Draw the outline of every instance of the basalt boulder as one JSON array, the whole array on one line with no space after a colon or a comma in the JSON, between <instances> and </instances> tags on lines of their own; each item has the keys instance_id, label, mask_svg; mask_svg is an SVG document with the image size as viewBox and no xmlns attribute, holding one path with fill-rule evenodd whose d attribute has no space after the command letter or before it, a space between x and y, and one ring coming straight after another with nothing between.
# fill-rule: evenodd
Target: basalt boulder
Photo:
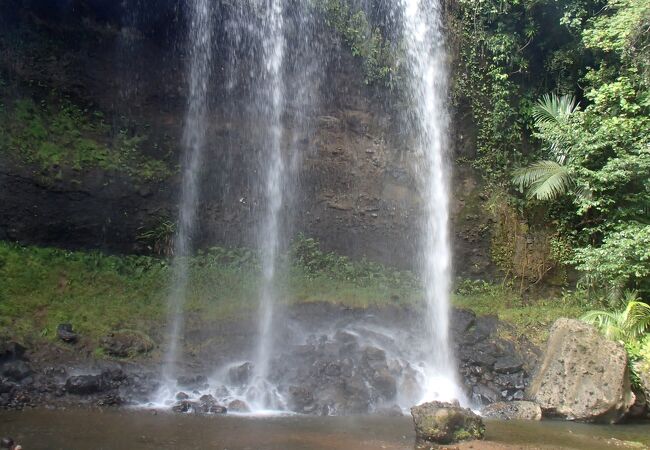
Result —
<instances>
[{"instance_id":1,"label":"basalt boulder","mask_svg":"<svg viewBox=\"0 0 650 450\"><path fill-rule=\"evenodd\" d=\"M543 358L528 390L528 398L539 404L545 416L556 417L579 421L614 423L622 419L634 402L634 396L631 391L627 355L623 346L604 337L594 327L577 320L561 318L553 324Z\"/></svg>"},{"instance_id":2,"label":"basalt boulder","mask_svg":"<svg viewBox=\"0 0 650 450\"><path fill-rule=\"evenodd\" d=\"M423 443L444 444L450 444L462 441L482 439L485 433L485 427L481 418L469 409L460 407L459 402L448 403L435 401L412 407L411 412L415 427L417 441Z\"/></svg>"}]
</instances>

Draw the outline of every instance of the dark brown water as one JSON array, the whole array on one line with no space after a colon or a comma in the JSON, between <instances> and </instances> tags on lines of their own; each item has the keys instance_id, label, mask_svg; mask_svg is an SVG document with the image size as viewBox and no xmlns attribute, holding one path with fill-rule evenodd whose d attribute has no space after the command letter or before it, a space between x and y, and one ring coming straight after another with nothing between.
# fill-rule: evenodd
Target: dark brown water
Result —
<instances>
[{"instance_id":1,"label":"dark brown water","mask_svg":"<svg viewBox=\"0 0 650 450\"><path fill-rule=\"evenodd\" d=\"M206 417L160 413L156 415L149 411L99 410L28 410L20 412L0 412L0 435L13 437L27 450L87 450L116 449L155 450L190 449L251 450L317 450L414 449L414 435L410 418L354 417L229 417ZM595 450L618 448L650 448L650 425L601 426L554 422L488 422L486 441L465 444L462 448L485 449L503 449L526 448Z\"/></svg>"}]
</instances>

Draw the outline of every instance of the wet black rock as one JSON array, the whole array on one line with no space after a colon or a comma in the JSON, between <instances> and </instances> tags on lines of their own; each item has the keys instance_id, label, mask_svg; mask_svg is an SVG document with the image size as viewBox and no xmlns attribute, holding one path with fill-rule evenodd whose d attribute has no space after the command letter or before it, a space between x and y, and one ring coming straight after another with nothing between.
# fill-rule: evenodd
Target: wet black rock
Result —
<instances>
[{"instance_id":1,"label":"wet black rock","mask_svg":"<svg viewBox=\"0 0 650 450\"><path fill-rule=\"evenodd\" d=\"M208 387L207 378L203 375L196 375L194 376L181 376L177 378L177 383L179 387L195 390L200 389L204 389Z\"/></svg>"},{"instance_id":2,"label":"wet black rock","mask_svg":"<svg viewBox=\"0 0 650 450\"><path fill-rule=\"evenodd\" d=\"M227 408L219 404L213 396L208 394L200 397L198 404L198 412L206 414L223 414L227 413Z\"/></svg>"},{"instance_id":3,"label":"wet black rock","mask_svg":"<svg viewBox=\"0 0 650 450\"><path fill-rule=\"evenodd\" d=\"M299 386L291 386L289 389L289 405L292 410L298 412L307 413L311 412L315 410L314 399L313 393L309 389L305 387Z\"/></svg>"},{"instance_id":4,"label":"wet black rock","mask_svg":"<svg viewBox=\"0 0 650 450\"><path fill-rule=\"evenodd\" d=\"M91 395L106 391L110 388L106 383L102 375L80 375L76 376L73 376L68 379L65 384L65 391L71 394L80 395Z\"/></svg>"},{"instance_id":5,"label":"wet black rock","mask_svg":"<svg viewBox=\"0 0 650 450\"><path fill-rule=\"evenodd\" d=\"M232 367L229 371L229 378L232 384L239 386L244 386L248 384L252 375L253 371L253 363L247 362L235 367Z\"/></svg>"},{"instance_id":6,"label":"wet black rock","mask_svg":"<svg viewBox=\"0 0 650 450\"><path fill-rule=\"evenodd\" d=\"M498 373L507 374L512 374L517 372L521 370L523 366L523 362L520 359L510 355L509 355L498 358L494 364L494 371Z\"/></svg>"},{"instance_id":7,"label":"wet black rock","mask_svg":"<svg viewBox=\"0 0 650 450\"><path fill-rule=\"evenodd\" d=\"M0 394L7 394L11 392L15 387L15 383L14 383L6 378L2 377L0 377Z\"/></svg>"},{"instance_id":8,"label":"wet black rock","mask_svg":"<svg viewBox=\"0 0 650 450\"><path fill-rule=\"evenodd\" d=\"M395 397L397 390L397 383L395 377L391 374L387 368L382 368L374 373L371 380L372 386L378 391L379 395L386 399L391 399Z\"/></svg>"},{"instance_id":9,"label":"wet black rock","mask_svg":"<svg viewBox=\"0 0 650 450\"><path fill-rule=\"evenodd\" d=\"M0 368L0 374L4 377L11 381L19 382L24 380L32 374L32 370L26 362L21 360L12 360L14 361L4 362Z\"/></svg>"},{"instance_id":10,"label":"wet black rock","mask_svg":"<svg viewBox=\"0 0 650 450\"><path fill-rule=\"evenodd\" d=\"M245 413L250 412L250 408L249 407L244 401L240 400L233 400L228 404L227 408L229 412Z\"/></svg>"},{"instance_id":11,"label":"wet black rock","mask_svg":"<svg viewBox=\"0 0 650 450\"><path fill-rule=\"evenodd\" d=\"M104 407L111 407L123 405L126 400L119 395L115 393L110 393L101 397L96 403L97 406Z\"/></svg>"},{"instance_id":12,"label":"wet black rock","mask_svg":"<svg viewBox=\"0 0 650 450\"><path fill-rule=\"evenodd\" d=\"M185 400L189 399L189 395L184 392L180 391L182 392L178 392L175 397L177 401L178 400L181 401L181 400Z\"/></svg>"},{"instance_id":13,"label":"wet black rock","mask_svg":"<svg viewBox=\"0 0 650 450\"><path fill-rule=\"evenodd\" d=\"M26 351L25 347L19 343L5 338L0 338L0 362L15 360L19 359L23 359Z\"/></svg>"},{"instance_id":14,"label":"wet black rock","mask_svg":"<svg viewBox=\"0 0 650 450\"><path fill-rule=\"evenodd\" d=\"M65 323L57 325L57 337L64 342L69 343L76 343L78 339L78 334L73 331L73 326L69 323Z\"/></svg>"},{"instance_id":15,"label":"wet black rock","mask_svg":"<svg viewBox=\"0 0 650 450\"><path fill-rule=\"evenodd\" d=\"M172 411L178 413L188 413L196 411L196 407L197 405L193 402L189 400L180 400L182 401L178 401L172 408Z\"/></svg>"},{"instance_id":16,"label":"wet black rock","mask_svg":"<svg viewBox=\"0 0 650 450\"><path fill-rule=\"evenodd\" d=\"M494 316L476 317L472 312L455 310L454 319L460 318L461 324L452 325L454 333L454 340L460 344L457 353L460 363L460 371L465 385L473 400L482 405L503 401L524 400L524 391L530 382L529 369L535 365L535 360L527 361L524 354L517 349L513 343L500 337L497 331L498 321ZM532 351L526 354L530 357Z\"/></svg>"}]
</instances>

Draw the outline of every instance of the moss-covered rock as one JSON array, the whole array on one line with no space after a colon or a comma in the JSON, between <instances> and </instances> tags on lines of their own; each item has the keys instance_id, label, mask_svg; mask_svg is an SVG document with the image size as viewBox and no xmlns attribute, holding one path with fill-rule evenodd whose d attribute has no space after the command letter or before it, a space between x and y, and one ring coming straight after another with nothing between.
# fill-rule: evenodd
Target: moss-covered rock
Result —
<instances>
[{"instance_id":1,"label":"moss-covered rock","mask_svg":"<svg viewBox=\"0 0 650 450\"><path fill-rule=\"evenodd\" d=\"M437 444L448 444L462 441L480 439L484 438L485 427L480 417L467 408L461 408L457 401L453 403L439 402L429 402L411 408L411 414L415 425L416 437L419 442L429 442Z\"/></svg>"},{"instance_id":2,"label":"moss-covered rock","mask_svg":"<svg viewBox=\"0 0 650 450\"><path fill-rule=\"evenodd\" d=\"M133 357L142 354L147 353L153 349L154 344L150 337L140 331L132 330L119 330L110 333L101 340L101 347L104 352L111 356L123 358L128 357Z\"/></svg>"}]
</instances>

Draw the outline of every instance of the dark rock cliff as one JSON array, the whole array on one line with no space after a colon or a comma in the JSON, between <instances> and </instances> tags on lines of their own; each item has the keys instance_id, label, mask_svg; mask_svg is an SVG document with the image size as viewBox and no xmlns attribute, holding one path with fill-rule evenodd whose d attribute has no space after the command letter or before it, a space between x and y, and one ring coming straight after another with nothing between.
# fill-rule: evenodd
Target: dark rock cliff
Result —
<instances>
[{"instance_id":1,"label":"dark rock cliff","mask_svg":"<svg viewBox=\"0 0 650 450\"><path fill-rule=\"evenodd\" d=\"M79 157L74 163L42 150L33 150L35 131L20 124L0 130L0 238L75 248L99 248L113 252L147 252L147 243L137 237L145 231L156 229L163 222L175 222L180 176L178 169L186 90L183 53L184 19L182 8L174 1L132 2L127 14L115 1L35 1L6 1L0 8L0 96L7 116L19 121L18 104L28 98L35 110L52 101L56 111L71 103L90 119L80 138L91 139L108 149L98 157ZM391 102L391 92L364 85L358 62L334 34L324 29L321 83L317 111L307 119L315 127L312 133L291 132L303 156L298 172L299 186L291 210L292 229L320 239L324 247L356 258L365 257L403 267L411 267L417 245L417 228L421 202L412 180L413 163L399 129L399 107ZM211 88L209 142L203 171L197 245L248 245L254 240L255 228L257 152L251 138L257 125L248 121L245 109L248 92L227 88L229 54L226 48L227 8L219 17L214 75ZM469 168L453 164L452 215L456 271L467 276L490 273L488 217L478 212L481 200L479 179ZM472 155L472 124L458 111L454 120L452 161ZM109 152L124 152L124 143L137 139L136 156L113 158ZM59 133L61 148L72 145ZM43 118L53 128L59 118ZM151 172L150 166L166 168ZM288 110L287 117L300 112Z\"/></svg>"}]
</instances>

